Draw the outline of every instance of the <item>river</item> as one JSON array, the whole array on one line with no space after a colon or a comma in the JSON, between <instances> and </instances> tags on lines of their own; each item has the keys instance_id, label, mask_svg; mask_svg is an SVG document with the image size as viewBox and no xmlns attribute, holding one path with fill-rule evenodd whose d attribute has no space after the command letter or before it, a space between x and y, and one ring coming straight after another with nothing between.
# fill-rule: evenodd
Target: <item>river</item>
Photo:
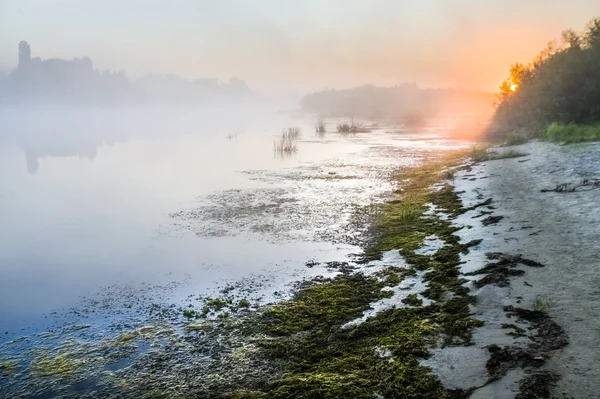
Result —
<instances>
[{"instance_id":1,"label":"river","mask_svg":"<svg viewBox=\"0 0 600 399\"><path fill-rule=\"evenodd\" d=\"M6 388L43 396L44 389L30 387L30 363L42 347L49 350L84 334L98 341L119 334L123 329L145 325L152 316L152 308L178 309L188 306L196 296L210 295L226 288L260 304L284 298L294 282L330 272L325 262L352 262L360 249L361 228L360 210L382 201L394 189L388 174L401 167L415 165L430 154L469 144L449 138L454 119L451 115L430 120L427 128L409 128L399 124L364 122L367 132L341 135L334 129L338 119L327 120L328 133L316 135L313 117L291 112L275 112L262 108L216 109L55 109L5 109L0 114L0 360L18 372L6 373ZM284 128L299 127L301 131L296 152L280 157L272 148Z\"/></svg>"}]
</instances>

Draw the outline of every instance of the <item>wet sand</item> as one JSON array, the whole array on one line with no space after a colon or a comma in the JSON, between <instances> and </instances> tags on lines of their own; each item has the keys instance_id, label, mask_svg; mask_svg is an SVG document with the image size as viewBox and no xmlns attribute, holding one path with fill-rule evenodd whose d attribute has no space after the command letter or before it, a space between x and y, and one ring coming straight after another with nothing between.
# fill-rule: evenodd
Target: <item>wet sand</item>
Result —
<instances>
[{"instance_id":1,"label":"wet sand","mask_svg":"<svg viewBox=\"0 0 600 399\"><path fill-rule=\"evenodd\" d=\"M474 312L476 317L486 323L474 336L475 346L468 348L462 347L438 350L429 362L447 387L463 387L484 386L473 393L472 398L514 398L521 380L534 372L548 371L559 375L560 379L554 391L555 397L598 398L600 390L600 231L599 189L561 193L540 191L555 188L557 184L568 183L577 184L583 180L600 176L599 144L563 146L539 142L533 142L514 148L529 155L525 157L492 161L474 166L472 170L456 175L455 185L466 207L492 197L493 216L504 216L498 223L486 226L481 222L488 215L480 215L478 210L468 212L457 219L455 224L473 227L460 231L463 241L478 237L484 241L464 258L463 273L470 273L485 263L485 253L494 252L517 254L544 264L543 268L518 267L525 272L522 276L511 276L508 286L487 285L478 289L470 285L478 299ZM487 384L485 365L489 355L487 347L493 343L501 347L512 345L527 345L526 339L509 337L501 324L515 323L529 333L528 326L508 317L502 307L511 306L533 309L536 298L545 306L550 317L566 331L569 343L566 347L549 353L549 359L538 369L516 368L509 371L503 379Z\"/></svg>"}]
</instances>

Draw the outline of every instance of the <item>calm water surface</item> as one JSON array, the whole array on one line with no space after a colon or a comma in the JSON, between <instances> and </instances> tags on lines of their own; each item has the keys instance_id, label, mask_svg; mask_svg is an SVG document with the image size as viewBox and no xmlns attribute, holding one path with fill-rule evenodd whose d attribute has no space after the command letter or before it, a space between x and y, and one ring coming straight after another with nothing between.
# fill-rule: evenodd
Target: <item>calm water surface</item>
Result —
<instances>
[{"instance_id":1,"label":"calm water surface","mask_svg":"<svg viewBox=\"0 0 600 399\"><path fill-rule=\"evenodd\" d=\"M56 110L1 110L0 115L0 335L4 341L50 328L58 323L96 322L105 318L126 317L116 309L132 307L127 302L180 304L188 295L212 291L229 281L252 280L257 296L267 298L286 283L324 271L305 267L307 260L347 260L358 251L348 226L353 207L379 201L391 189L386 172L418 161L425 153L458 145L445 137L444 119L432 128L413 131L387 126L353 136L342 136L333 132L317 138L312 128L313 119L255 109L235 110L148 109ZM273 141L282 128L299 125L303 130L296 155L284 158L273 156Z\"/></svg>"}]
</instances>

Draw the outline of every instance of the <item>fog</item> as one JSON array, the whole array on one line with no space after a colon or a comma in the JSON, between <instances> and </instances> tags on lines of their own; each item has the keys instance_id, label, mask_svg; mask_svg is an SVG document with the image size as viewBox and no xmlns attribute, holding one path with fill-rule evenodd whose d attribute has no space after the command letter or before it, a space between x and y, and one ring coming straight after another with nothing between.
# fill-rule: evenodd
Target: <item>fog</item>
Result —
<instances>
[{"instance_id":1,"label":"fog","mask_svg":"<svg viewBox=\"0 0 600 399\"><path fill-rule=\"evenodd\" d=\"M19 41L28 40L38 57L70 59L88 56L99 70L125 71L132 76L175 74L189 80L207 78L225 82L234 77L244 80L253 90L306 92L329 88L346 88L370 83L380 86L391 86L407 82L415 82L425 87L461 87L473 90L494 91L504 77L510 64L523 59L531 59L550 38L557 37L563 29L584 25L590 17L600 12L600 4L595 0L458 1L432 0L409 2L381 0L366 3L360 0L334 1L274 2L266 0L253 2L237 1L214 2L185 0L176 2L135 0L126 2L112 0L100 2L56 1L31 0L27 1L5 0L0 3L0 69L8 73L17 65L16 46Z\"/></svg>"}]
</instances>

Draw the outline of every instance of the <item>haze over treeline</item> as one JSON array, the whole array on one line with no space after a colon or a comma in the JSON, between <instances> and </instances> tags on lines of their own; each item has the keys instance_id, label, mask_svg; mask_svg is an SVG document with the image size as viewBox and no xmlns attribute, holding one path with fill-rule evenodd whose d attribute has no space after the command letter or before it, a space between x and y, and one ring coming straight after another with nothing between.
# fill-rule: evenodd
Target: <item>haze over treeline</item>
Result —
<instances>
[{"instance_id":1,"label":"haze over treeline","mask_svg":"<svg viewBox=\"0 0 600 399\"><path fill-rule=\"evenodd\" d=\"M416 83L398 85L393 87L379 87L372 85L365 85L349 89L337 90L331 89L309 94L302 99L301 104L304 110L329 117L395 118L420 118L442 112L457 113L482 113L489 110L493 102L494 95L490 93L479 92L457 89L428 89L420 88Z\"/></svg>"},{"instance_id":2,"label":"haze over treeline","mask_svg":"<svg viewBox=\"0 0 600 399\"><path fill-rule=\"evenodd\" d=\"M18 46L18 66L6 76L0 76L0 103L19 104L43 103L60 104L175 104L182 103L205 104L236 104L249 98L253 94L244 81L234 77L225 83L219 82L215 79L204 79L186 80L175 75L158 76L149 75L138 78L129 78L124 71L99 70L94 68L92 60L86 56L69 60L54 58L44 60L38 57L33 57L30 45L25 41L21 41Z\"/></svg>"},{"instance_id":3,"label":"haze over treeline","mask_svg":"<svg viewBox=\"0 0 600 399\"><path fill-rule=\"evenodd\" d=\"M41 58L73 59L88 55L99 70L126 70L129 76L175 74L189 80L208 76L225 82L234 76L241 78L255 91L280 91L311 92L328 88L348 88L370 83L382 87L390 87L406 82L415 82L424 87L454 87L493 92L501 82L507 67L516 60L529 59L552 37L569 28L584 25L593 15L600 15L600 3L596 0L455 0L398 1L394 0L307 0L303 1L185 0L174 2L163 0L96 1L44 0L1 0L0 5L0 69L7 73L17 65L15 46L20 40L27 40Z\"/></svg>"}]
</instances>

